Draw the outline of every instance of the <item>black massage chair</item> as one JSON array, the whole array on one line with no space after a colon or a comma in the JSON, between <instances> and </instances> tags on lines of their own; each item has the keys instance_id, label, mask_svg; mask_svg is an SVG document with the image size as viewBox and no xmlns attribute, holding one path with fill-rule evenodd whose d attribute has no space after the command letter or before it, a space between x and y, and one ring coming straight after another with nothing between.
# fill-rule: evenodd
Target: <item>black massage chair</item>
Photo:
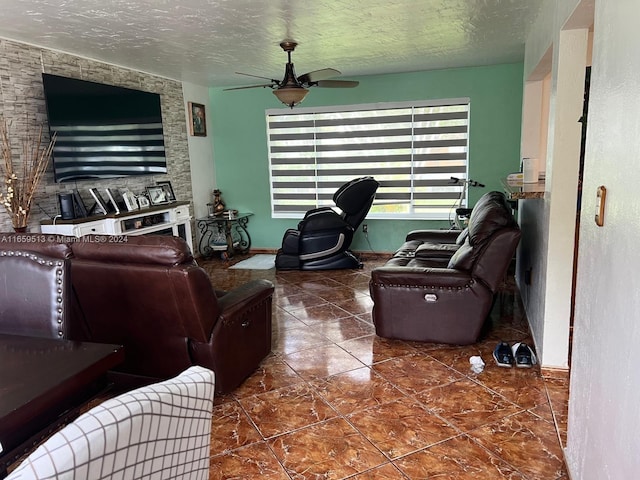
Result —
<instances>
[{"instance_id":1,"label":"black massage chair","mask_svg":"<svg viewBox=\"0 0 640 480\"><path fill-rule=\"evenodd\" d=\"M275 263L277 270L318 270L356 268L361 268L362 264L348 249L352 241L354 233L366 216L373 202L379 183L372 177L362 177L350 181L339 188L332 198L340 213L330 207L323 207L310 210L300 222L297 229L286 230L282 243L282 248L278 250Z\"/></svg>"}]
</instances>

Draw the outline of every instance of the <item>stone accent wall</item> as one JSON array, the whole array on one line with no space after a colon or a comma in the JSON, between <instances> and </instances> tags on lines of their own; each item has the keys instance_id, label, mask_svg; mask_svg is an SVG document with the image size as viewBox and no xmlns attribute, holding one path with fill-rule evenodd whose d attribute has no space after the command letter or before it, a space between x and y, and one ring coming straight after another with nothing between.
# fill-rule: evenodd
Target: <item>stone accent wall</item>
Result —
<instances>
[{"instance_id":1,"label":"stone accent wall","mask_svg":"<svg viewBox=\"0 0 640 480\"><path fill-rule=\"evenodd\" d=\"M93 186L102 190L106 187L122 188L127 187L135 194L143 192L145 188L161 180L170 180L178 200L193 202L187 138L187 126L181 82L58 52L11 41L0 39L0 116L10 122L9 131L14 138L12 144L17 155L21 146L21 140L26 132L36 133L40 125L44 125L44 132L48 143L48 129L44 93L41 74L46 73L136 89L160 94L163 119L164 138L168 171L168 175L138 176L101 180L87 180L58 184L54 182L53 169L51 164L34 200L29 223L29 231L38 232L40 220L53 217L59 213L57 193L78 189L88 207L94 204L87 190ZM11 221L4 208L0 207L0 231L7 232L12 231Z\"/></svg>"}]
</instances>

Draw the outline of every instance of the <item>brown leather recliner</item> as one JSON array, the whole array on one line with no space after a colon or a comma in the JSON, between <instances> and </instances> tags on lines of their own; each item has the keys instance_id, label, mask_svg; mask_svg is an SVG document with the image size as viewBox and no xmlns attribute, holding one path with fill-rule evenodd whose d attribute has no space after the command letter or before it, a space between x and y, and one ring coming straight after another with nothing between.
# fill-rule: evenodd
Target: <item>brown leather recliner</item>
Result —
<instances>
[{"instance_id":1,"label":"brown leather recliner","mask_svg":"<svg viewBox=\"0 0 640 480\"><path fill-rule=\"evenodd\" d=\"M453 243L446 254L431 246L420 248L430 238L427 232L421 241L418 233L412 232L403 246L385 266L373 269L370 284L370 292L374 302L373 317L377 335L383 337L407 340L454 344L468 344L476 342L492 305L495 294L505 275L519 241L521 233L504 195L499 192L489 192L477 203L470 216L467 232L457 233L465 239L460 246ZM441 255L434 255L434 250Z\"/></svg>"},{"instance_id":2,"label":"brown leather recliner","mask_svg":"<svg viewBox=\"0 0 640 480\"><path fill-rule=\"evenodd\" d=\"M68 321L69 290L69 263L65 260L71 253L71 249L65 246L47 251L47 255L26 250L29 246L24 244L14 249L1 249L0 254L0 324L0 333L59 339L67 339L70 335Z\"/></svg>"},{"instance_id":3,"label":"brown leather recliner","mask_svg":"<svg viewBox=\"0 0 640 480\"><path fill-rule=\"evenodd\" d=\"M231 391L253 372L271 349L271 325L273 284L266 280L254 280L229 292L216 291L205 271L196 264L185 241L177 237L151 235L123 237L93 236L76 239L62 237L61 242L67 242L72 254L69 259L72 290L70 322L73 333L70 339L125 345L125 362L117 367L115 379L131 386L173 377L195 363L215 371L216 376L216 391L222 393ZM29 234L35 239L28 248L41 251L60 244L51 236ZM11 242L5 241L0 246L0 250L7 249Z\"/></svg>"}]
</instances>

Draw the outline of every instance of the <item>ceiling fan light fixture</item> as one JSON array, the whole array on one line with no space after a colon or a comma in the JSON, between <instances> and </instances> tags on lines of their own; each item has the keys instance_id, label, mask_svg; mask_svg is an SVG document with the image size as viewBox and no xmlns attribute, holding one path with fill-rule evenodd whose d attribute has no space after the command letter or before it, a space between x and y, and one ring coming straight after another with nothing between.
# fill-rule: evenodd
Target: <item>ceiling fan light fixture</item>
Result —
<instances>
[{"instance_id":1,"label":"ceiling fan light fixture","mask_svg":"<svg viewBox=\"0 0 640 480\"><path fill-rule=\"evenodd\" d=\"M302 102L308 93L308 91L306 88L294 86L286 86L288 87L283 87L273 90L274 95L278 98L279 101L291 108L298 104Z\"/></svg>"},{"instance_id":2,"label":"ceiling fan light fixture","mask_svg":"<svg viewBox=\"0 0 640 480\"><path fill-rule=\"evenodd\" d=\"M271 80L271 84L254 85L243 87L228 88L224 90L237 90L249 88L268 87L272 89L274 94L279 101L291 108L302 102L308 93L308 88L313 87L346 88L351 88L358 85L358 81L327 80L341 74L338 70L331 68L326 68L309 72L296 77L293 61L292 63L291 54L297 45L296 41L290 40L285 40L279 44L283 50L287 53L288 60L285 66L285 73L284 78L280 81L273 79L273 78L241 73L243 75Z\"/></svg>"}]
</instances>

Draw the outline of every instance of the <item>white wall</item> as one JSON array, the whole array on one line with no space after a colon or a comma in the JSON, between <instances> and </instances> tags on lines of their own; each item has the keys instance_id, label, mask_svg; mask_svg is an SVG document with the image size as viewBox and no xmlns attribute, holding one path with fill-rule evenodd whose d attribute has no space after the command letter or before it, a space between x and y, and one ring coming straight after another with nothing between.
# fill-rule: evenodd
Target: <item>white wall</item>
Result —
<instances>
[{"instance_id":1,"label":"white wall","mask_svg":"<svg viewBox=\"0 0 640 480\"><path fill-rule=\"evenodd\" d=\"M546 128L546 120L542 117L544 100L543 102L544 82L541 80L525 82L523 96L523 112L521 140L521 151L522 157L533 158L541 158L540 140L541 136L541 128Z\"/></svg>"},{"instance_id":2,"label":"white wall","mask_svg":"<svg viewBox=\"0 0 640 480\"><path fill-rule=\"evenodd\" d=\"M585 70L587 65L588 29L562 30L554 45L554 57L551 81L547 159L546 190L545 200L549 211L548 242L543 341L544 349L542 353L544 367L568 368L569 331L573 269L573 262L579 162L581 138L581 125L578 121L582 114L584 93Z\"/></svg>"},{"instance_id":3,"label":"white wall","mask_svg":"<svg viewBox=\"0 0 640 480\"><path fill-rule=\"evenodd\" d=\"M524 105L523 127L531 131L529 124L536 118L540 118L540 131L537 147L531 137L523 147L523 156L536 147L546 175L544 199L520 201L520 219L523 235L518 254L517 278L538 354L543 367L567 369L569 359L569 324L570 318L576 205L581 126L577 119L581 117L585 70L587 63L589 17L582 13L584 5L574 0L557 2L543 2L543 8L527 41L525 59L525 80L530 87L532 97L539 97L539 106ZM580 28L579 22L574 22L574 29L566 30L566 23L577 16L586 18L587 25ZM524 281L526 272L530 272L531 283ZM528 98L532 104L536 98Z\"/></svg>"},{"instance_id":4,"label":"white wall","mask_svg":"<svg viewBox=\"0 0 640 480\"><path fill-rule=\"evenodd\" d=\"M569 411L567 461L574 480L632 479L640 478L640 456L638 444L640 440L640 377L638 349L640 342L640 254L637 246L640 233L640 84L640 62L638 57L640 4L637 0L597 0L595 7L595 20L591 87L580 237L580 247ZM607 186L607 196L604 227L597 227L594 221L596 190L599 185Z\"/></svg>"},{"instance_id":5,"label":"white wall","mask_svg":"<svg viewBox=\"0 0 640 480\"><path fill-rule=\"evenodd\" d=\"M193 193L194 217L199 218L207 216L208 212L207 203L212 202L212 191L216 187L215 168L213 154L213 145L211 131L211 109L208 108L209 100L208 87L185 82L182 84L183 90L186 120L189 122L188 101L205 105L207 137L193 136L189 135L189 129L187 125L189 155L191 164L191 180Z\"/></svg>"}]
</instances>

